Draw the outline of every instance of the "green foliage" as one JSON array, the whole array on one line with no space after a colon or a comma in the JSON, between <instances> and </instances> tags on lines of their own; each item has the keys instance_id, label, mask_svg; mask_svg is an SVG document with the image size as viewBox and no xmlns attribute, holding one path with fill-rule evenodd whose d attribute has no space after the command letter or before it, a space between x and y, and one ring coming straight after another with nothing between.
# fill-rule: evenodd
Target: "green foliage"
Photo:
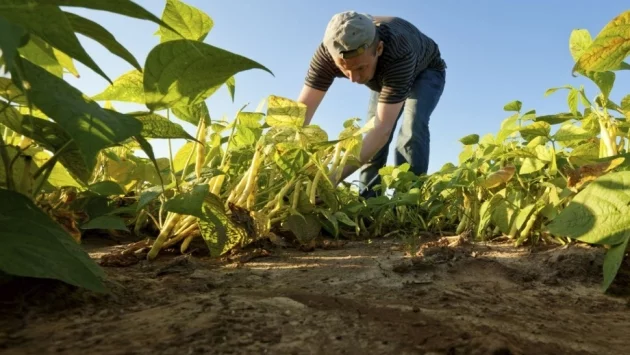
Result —
<instances>
[{"instance_id":1,"label":"green foliage","mask_svg":"<svg viewBox=\"0 0 630 355\"><path fill-rule=\"evenodd\" d=\"M102 281L104 274L98 266L62 228L25 196L20 193L0 188L0 200L6 201L0 205L0 218L2 225L0 232L0 239L2 243L0 250L0 270L11 275L56 279L74 285L101 292L106 290Z\"/></svg>"},{"instance_id":2,"label":"green foliage","mask_svg":"<svg viewBox=\"0 0 630 355\"><path fill-rule=\"evenodd\" d=\"M306 105L272 94L254 112L243 107L232 120L213 120L205 101L224 85L234 101L237 75L255 68L274 74L257 61L204 42L215 24L209 15L179 0L167 0L160 19L129 0L26 0L0 0L1 62L11 78L0 78L0 197L16 201L0 209L5 255L0 260L1 271L18 276L50 277L100 292L102 272L79 247L82 231L92 229L116 230L144 234L152 223L159 231L146 258L155 259L163 249L177 246L184 253L194 238L202 238L212 256L218 257L275 234L291 235L297 244L312 244L321 234L349 238L372 237L386 233L408 235L425 230L468 234L481 241L504 235L518 245L544 242L566 244L573 240L608 246L604 267L604 290L611 285L625 254L629 239L627 166L630 124L630 94L617 103L610 99L616 79L615 71L630 68L623 60L628 54L627 11L612 21L594 38L583 28L571 32L568 48L576 64L572 70L594 82L600 92L590 100L584 88L566 85L548 89L544 95L566 94L567 110L546 115L524 110L523 101L513 100L502 107L508 113L495 134L470 134L458 139L462 146L457 164L449 163L429 176L416 176L407 164L383 167L376 197L363 200L351 183L334 184L346 166L358 165L363 135L375 126L373 120L360 127L356 118L346 119L339 137L331 137L317 125L305 125ZM144 60L139 61L105 28L92 20L60 10L64 6L97 9L157 24L157 41ZM77 33L92 38L131 67L90 99L63 79L67 73L79 77L74 60L110 80L77 40ZM166 158L154 157L153 140L185 139L185 144ZM118 113L110 102L143 104L148 110ZM72 224L61 223L69 215ZM194 136L186 130L195 127ZM174 115L182 124L170 120Z\"/></svg>"}]
</instances>

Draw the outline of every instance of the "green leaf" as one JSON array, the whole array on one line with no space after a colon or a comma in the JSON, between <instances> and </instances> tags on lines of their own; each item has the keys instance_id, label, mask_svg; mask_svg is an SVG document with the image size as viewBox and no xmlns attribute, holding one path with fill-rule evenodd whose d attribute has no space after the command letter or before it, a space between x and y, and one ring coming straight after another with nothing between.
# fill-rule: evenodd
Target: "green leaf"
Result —
<instances>
[{"instance_id":1,"label":"green leaf","mask_svg":"<svg viewBox=\"0 0 630 355\"><path fill-rule=\"evenodd\" d=\"M497 134L497 142L504 142L509 136L518 131L518 120L520 114L516 113L507 118L502 121L500 130Z\"/></svg>"},{"instance_id":2,"label":"green leaf","mask_svg":"<svg viewBox=\"0 0 630 355\"><path fill-rule=\"evenodd\" d=\"M504 108L505 111L513 111L518 112L521 110L522 106L522 102L518 100L516 100L511 102L510 102L505 105Z\"/></svg>"},{"instance_id":3,"label":"green leaf","mask_svg":"<svg viewBox=\"0 0 630 355\"><path fill-rule=\"evenodd\" d=\"M606 71L618 69L623 61L630 53L630 10L622 13L609 22L600 32L589 47L585 49L573 68L573 73L579 70L594 71Z\"/></svg>"},{"instance_id":4,"label":"green leaf","mask_svg":"<svg viewBox=\"0 0 630 355\"><path fill-rule=\"evenodd\" d=\"M18 50L23 44L23 38L28 37L28 33L21 27L0 16L0 33L2 34L0 37L0 50L2 54L1 58L3 58L8 71L12 71L15 65L14 60L18 54Z\"/></svg>"},{"instance_id":5,"label":"green leaf","mask_svg":"<svg viewBox=\"0 0 630 355\"><path fill-rule=\"evenodd\" d=\"M557 132L553 135L552 139L558 142L577 142L594 137L591 133L580 127L574 125L570 123L561 126Z\"/></svg>"},{"instance_id":6,"label":"green leaf","mask_svg":"<svg viewBox=\"0 0 630 355\"><path fill-rule=\"evenodd\" d=\"M560 236L566 236L584 242L592 244L603 244L616 245L625 241L630 230L630 171L608 173L591 182L571 200L567 206L548 226L551 233Z\"/></svg>"},{"instance_id":7,"label":"green leaf","mask_svg":"<svg viewBox=\"0 0 630 355\"><path fill-rule=\"evenodd\" d=\"M196 141L196 139L186 132L182 126L167 119L167 118L155 113L141 112L128 113L143 123L143 127L142 128L141 135L146 138L173 139L179 139L179 138Z\"/></svg>"},{"instance_id":8,"label":"green leaf","mask_svg":"<svg viewBox=\"0 0 630 355\"><path fill-rule=\"evenodd\" d=\"M86 223L82 224L80 228L85 230L90 229L117 230L129 231L124 219L118 216L110 215L102 215L90 220Z\"/></svg>"},{"instance_id":9,"label":"green leaf","mask_svg":"<svg viewBox=\"0 0 630 355\"><path fill-rule=\"evenodd\" d=\"M605 293L614 280L623 261L628 247L628 242L630 239L630 235L626 234L624 241L611 247L606 253L603 264L603 280L602 289Z\"/></svg>"},{"instance_id":10,"label":"green leaf","mask_svg":"<svg viewBox=\"0 0 630 355\"><path fill-rule=\"evenodd\" d=\"M108 30L99 24L78 15L68 12L64 12L74 30L78 33L94 40L102 45L113 54L125 60L138 70L142 70L140 65L132 54L120 43L116 39Z\"/></svg>"},{"instance_id":11,"label":"green leaf","mask_svg":"<svg viewBox=\"0 0 630 355\"><path fill-rule=\"evenodd\" d=\"M232 76L225 83L227 87L231 97L231 98L234 103L235 95L235 78L236 77Z\"/></svg>"},{"instance_id":12,"label":"green leaf","mask_svg":"<svg viewBox=\"0 0 630 355\"><path fill-rule=\"evenodd\" d=\"M585 75L588 77L598 86L604 96L605 99L608 99L612 90L617 75L613 72L607 71L609 72L589 72Z\"/></svg>"},{"instance_id":13,"label":"green leaf","mask_svg":"<svg viewBox=\"0 0 630 355\"><path fill-rule=\"evenodd\" d=\"M630 94L627 94L621 101L620 105L622 112L623 110L625 114L630 120Z\"/></svg>"},{"instance_id":14,"label":"green leaf","mask_svg":"<svg viewBox=\"0 0 630 355\"><path fill-rule=\"evenodd\" d=\"M548 115L540 116L536 117L535 122L541 121L553 125L565 122L574 119L578 119L580 118L576 115L572 113L559 113L557 114Z\"/></svg>"},{"instance_id":15,"label":"green leaf","mask_svg":"<svg viewBox=\"0 0 630 355\"><path fill-rule=\"evenodd\" d=\"M277 150L274 155L274 159L285 179L290 179L294 176L310 161L310 157L307 151L303 149L299 148L295 148L287 150Z\"/></svg>"},{"instance_id":16,"label":"green leaf","mask_svg":"<svg viewBox=\"0 0 630 355\"><path fill-rule=\"evenodd\" d=\"M129 102L143 104L145 103L145 96L143 84L143 72L133 69L123 74L104 90L91 98L94 100L99 101L116 101Z\"/></svg>"},{"instance_id":17,"label":"green leaf","mask_svg":"<svg viewBox=\"0 0 630 355\"><path fill-rule=\"evenodd\" d=\"M109 196L124 195L125 193L124 189L117 183L113 181L107 181L103 181L97 182L88 186L89 190L97 194L104 196Z\"/></svg>"},{"instance_id":18,"label":"green leaf","mask_svg":"<svg viewBox=\"0 0 630 355\"><path fill-rule=\"evenodd\" d=\"M570 52L575 62L577 62L581 56L588 48L592 43L592 38L588 30L584 29L576 29L571 32L569 40L569 46Z\"/></svg>"},{"instance_id":19,"label":"green leaf","mask_svg":"<svg viewBox=\"0 0 630 355\"><path fill-rule=\"evenodd\" d=\"M140 133L142 124L133 117L102 108L96 103L88 99L78 90L70 85L62 79L54 76L43 69L25 60L23 64L25 75L31 86L28 92L33 104L37 106L41 111L60 125L76 143L80 150L88 170L92 170L96 163L96 156L101 149L114 145Z\"/></svg>"},{"instance_id":20,"label":"green leaf","mask_svg":"<svg viewBox=\"0 0 630 355\"><path fill-rule=\"evenodd\" d=\"M538 171L539 171L545 167L546 163L536 158L525 158L522 165L520 171L519 169L519 174L524 175L534 173Z\"/></svg>"},{"instance_id":21,"label":"green leaf","mask_svg":"<svg viewBox=\"0 0 630 355\"><path fill-rule=\"evenodd\" d=\"M142 192L139 198L137 207L137 211L141 210L148 205L158 197L161 193L162 192L153 190L148 190L143 192Z\"/></svg>"},{"instance_id":22,"label":"green leaf","mask_svg":"<svg viewBox=\"0 0 630 355\"><path fill-rule=\"evenodd\" d=\"M306 116L306 105L287 98L274 95L270 95L268 98L266 123L272 127L293 127L297 128L302 127Z\"/></svg>"},{"instance_id":23,"label":"green leaf","mask_svg":"<svg viewBox=\"0 0 630 355\"><path fill-rule=\"evenodd\" d=\"M23 92L13 83L11 79L2 77L0 77L0 96L9 102L21 105L27 105L28 103L26 98Z\"/></svg>"},{"instance_id":24,"label":"green leaf","mask_svg":"<svg viewBox=\"0 0 630 355\"><path fill-rule=\"evenodd\" d=\"M565 86L551 88L546 90L544 94L544 96L548 96L554 93L559 90L564 89L572 90L573 88L573 87L569 85L565 85Z\"/></svg>"},{"instance_id":25,"label":"green leaf","mask_svg":"<svg viewBox=\"0 0 630 355\"><path fill-rule=\"evenodd\" d=\"M579 97L579 91L576 89L571 89L568 94L567 97L567 101L569 109L572 114L577 115L578 111Z\"/></svg>"},{"instance_id":26,"label":"green leaf","mask_svg":"<svg viewBox=\"0 0 630 355\"><path fill-rule=\"evenodd\" d=\"M20 48L19 53L25 58L33 63L42 67L56 76L61 77L63 76L63 68L55 55L54 48L35 35L30 35L30 40L24 47Z\"/></svg>"},{"instance_id":27,"label":"green leaf","mask_svg":"<svg viewBox=\"0 0 630 355\"><path fill-rule=\"evenodd\" d=\"M69 73L73 75L77 78L80 76L73 60L71 57L55 48L53 48L53 51L57 60L62 67L66 69Z\"/></svg>"},{"instance_id":28,"label":"green leaf","mask_svg":"<svg viewBox=\"0 0 630 355\"><path fill-rule=\"evenodd\" d=\"M105 276L101 269L61 226L56 223L25 196L16 192L0 189L0 201L11 201L11 203L0 203L0 237L2 244L0 251L0 270L10 275L25 277L56 279L66 283L98 292L107 292L102 280Z\"/></svg>"},{"instance_id":29,"label":"green leaf","mask_svg":"<svg viewBox=\"0 0 630 355\"><path fill-rule=\"evenodd\" d=\"M38 0L3 0L3 3L0 7L0 16L4 16L8 20L14 24L20 26L29 32L36 35L52 46L67 54L71 57L76 59L109 81L111 81L85 50L77 38L69 21L62 10L53 3L58 1Z\"/></svg>"},{"instance_id":30,"label":"green leaf","mask_svg":"<svg viewBox=\"0 0 630 355\"><path fill-rule=\"evenodd\" d=\"M64 147L64 152L59 157L60 162L76 180L86 183L92 173L91 169L87 166L76 142L70 142L71 138L57 123L33 116L27 115L22 115L14 108L9 106L0 113L0 123L6 126L17 133L21 134L36 141L39 145L55 154ZM4 103L0 103L1 110Z\"/></svg>"},{"instance_id":31,"label":"green leaf","mask_svg":"<svg viewBox=\"0 0 630 355\"><path fill-rule=\"evenodd\" d=\"M459 139L460 142L465 145L474 145L479 143L479 138L480 138L478 134L469 134Z\"/></svg>"},{"instance_id":32,"label":"green leaf","mask_svg":"<svg viewBox=\"0 0 630 355\"><path fill-rule=\"evenodd\" d=\"M202 207L202 218L199 219L198 223L201 234L209 250L212 257L222 256L236 246L244 242L248 235L245 229L241 226L236 224L226 213L220 198L213 194L209 194Z\"/></svg>"},{"instance_id":33,"label":"green leaf","mask_svg":"<svg viewBox=\"0 0 630 355\"><path fill-rule=\"evenodd\" d=\"M187 4L179 0L167 0L162 16L163 21L177 31L177 33L163 27L159 27L158 32L161 42L180 39L186 39L198 41L204 41L207 35L214 25L213 20L205 13L197 8Z\"/></svg>"},{"instance_id":34,"label":"green leaf","mask_svg":"<svg viewBox=\"0 0 630 355\"><path fill-rule=\"evenodd\" d=\"M206 102L202 102L195 105L180 106L172 107L172 113L178 118L182 120L190 123L196 126L199 124L200 119L203 119L206 125L211 125L211 120L208 108Z\"/></svg>"},{"instance_id":35,"label":"green leaf","mask_svg":"<svg viewBox=\"0 0 630 355\"><path fill-rule=\"evenodd\" d=\"M188 161L188 166L189 166L195 163L197 153L196 146L196 142L187 142L178 150L173 159L173 168L175 173L182 171L185 167L186 162ZM190 155L190 160L188 159Z\"/></svg>"},{"instance_id":36,"label":"green leaf","mask_svg":"<svg viewBox=\"0 0 630 355\"><path fill-rule=\"evenodd\" d=\"M549 136L551 128L550 124L546 122L542 121L537 121L525 126L522 126L519 130L523 138L528 141L538 136L542 136L545 137Z\"/></svg>"},{"instance_id":37,"label":"green leaf","mask_svg":"<svg viewBox=\"0 0 630 355\"><path fill-rule=\"evenodd\" d=\"M310 213L308 214L293 214L286 218L286 219L283 223L283 227L291 231L299 242L305 244L317 237L321 231L321 225L316 215Z\"/></svg>"},{"instance_id":38,"label":"green leaf","mask_svg":"<svg viewBox=\"0 0 630 355\"><path fill-rule=\"evenodd\" d=\"M594 163L599 157L599 143L591 142L581 144L574 148L571 152L569 156L570 163L574 165L579 166Z\"/></svg>"},{"instance_id":39,"label":"green leaf","mask_svg":"<svg viewBox=\"0 0 630 355\"><path fill-rule=\"evenodd\" d=\"M164 182L161 174L161 170L158 162L156 158L154 153L153 148L149 142L145 138L140 135L134 136L134 140L137 142L153 164L157 175L160 181L161 186L164 191Z\"/></svg>"},{"instance_id":40,"label":"green leaf","mask_svg":"<svg viewBox=\"0 0 630 355\"><path fill-rule=\"evenodd\" d=\"M134 2L129 0L34 0L34 2L52 5L72 7L81 7L89 9L105 11L138 19L151 21L159 25L164 26L171 30L175 30L153 14Z\"/></svg>"},{"instance_id":41,"label":"green leaf","mask_svg":"<svg viewBox=\"0 0 630 355\"><path fill-rule=\"evenodd\" d=\"M203 217L202 210L202 206L206 197L209 193L209 189L208 184L201 184L193 186L190 191L179 194L165 202L162 208L166 211L186 215L190 215L201 218Z\"/></svg>"},{"instance_id":42,"label":"green leaf","mask_svg":"<svg viewBox=\"0 0 630 355\"><path fill-rule=\"evenodd\" d=\"M146 95L146 105L152 111L160 109L182 105L194 105L206 100L211 95L232 76L239 72L256 68L264 70L272 74L267 68L252 60L211 45L191 40L182 39L160 43L151 50L146 59L143 83Z\"/></svg>"}]
</instances>

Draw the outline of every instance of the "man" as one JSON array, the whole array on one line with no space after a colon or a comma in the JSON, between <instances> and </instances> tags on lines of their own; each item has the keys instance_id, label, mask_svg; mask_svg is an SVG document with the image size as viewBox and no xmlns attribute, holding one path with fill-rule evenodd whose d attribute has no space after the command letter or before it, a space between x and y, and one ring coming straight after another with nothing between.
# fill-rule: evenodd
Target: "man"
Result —
<instances>
[{"instance_id":1,"label":"man","mask_svg":"<svg viewBox=\"0 0 630 355\"><path fill-rule=\"evenodd\" d=\"M417 174L426 174L428 169L430 135L428 126L430 117L444 90L446 65L435 42L406 20L396 17L373 17L353 11L348 11L334 15L327 26L323 40L312 57L303 88L297 100L307 106L305 125L309 124L315 112L335 78L347 78L355 83L366 85L372 90L368 111L368 120L375 116L375 127L365 135L359 159L363 167L359 178L364 188L361 194L366 198L374 196L373 186L381 183L378 171L386 164L389 148L398 118L403 117L396 147L395 165L409 162L411 171ZM341 180L352 174L357 168L353 166L347 166L342 173Z\"/></svg>"}]
</instances>

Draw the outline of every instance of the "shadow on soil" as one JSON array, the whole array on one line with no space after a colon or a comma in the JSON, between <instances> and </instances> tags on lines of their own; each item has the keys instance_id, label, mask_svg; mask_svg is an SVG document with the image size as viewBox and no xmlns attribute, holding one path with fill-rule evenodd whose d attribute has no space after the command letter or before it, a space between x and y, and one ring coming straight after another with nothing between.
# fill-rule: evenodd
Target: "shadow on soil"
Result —
<instances>
[{"instance_id":1,"label":"shadow on soil","mask_svg":"<svg viewBox=\"0 0 630 355\"><path fill-rule=\"evenodd\" d=\"M86 350L91 354L204 354L208 353L279 354L624 354L630 345L626 331L630 326L628 307L630 265L626 261L609 295L600 291L603 250L579 245L534 251L505 243L473 244L457 236L425 242L416 256L408 256L398 241L385 239L339 245L333 243L309 252L270 246L260 247L220 262L204 256L164 254L151 263L139 258L116 263L113 255L125 246L95 245L88 240L84 246L95 260L107 261L105 268L110 295L97 295L51 281L20 279L4 285L0 293L0 354L78 353Z\"/></svg>"}]
</instances>

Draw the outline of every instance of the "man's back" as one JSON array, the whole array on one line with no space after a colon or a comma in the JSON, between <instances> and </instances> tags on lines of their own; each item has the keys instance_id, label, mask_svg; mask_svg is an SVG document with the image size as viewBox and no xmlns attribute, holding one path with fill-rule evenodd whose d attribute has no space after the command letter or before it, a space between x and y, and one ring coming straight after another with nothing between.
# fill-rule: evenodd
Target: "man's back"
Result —
<instances>
[{"instance_id":1,"label":"man's back","mask_svg":"<svg viewBox=\"0 0 630 355\"><path fill-rule=\"evenodd\" d=\"M365 85L373 90L381 92L380 101L386 103L398 102L405 99L414 80L423 70L428 69L444 70L447 66L441 56L438 45L429 37L408 21L398 17L376 16L372 18L377 26L378 38L384 42L384 49L378 63L374 77ZM317 49L312 59L306 78L306 85L322 91L328 90L335 77L344 78L345 76L335 63L331 55L322 43Z\"/></svg>"}]
</instances>

